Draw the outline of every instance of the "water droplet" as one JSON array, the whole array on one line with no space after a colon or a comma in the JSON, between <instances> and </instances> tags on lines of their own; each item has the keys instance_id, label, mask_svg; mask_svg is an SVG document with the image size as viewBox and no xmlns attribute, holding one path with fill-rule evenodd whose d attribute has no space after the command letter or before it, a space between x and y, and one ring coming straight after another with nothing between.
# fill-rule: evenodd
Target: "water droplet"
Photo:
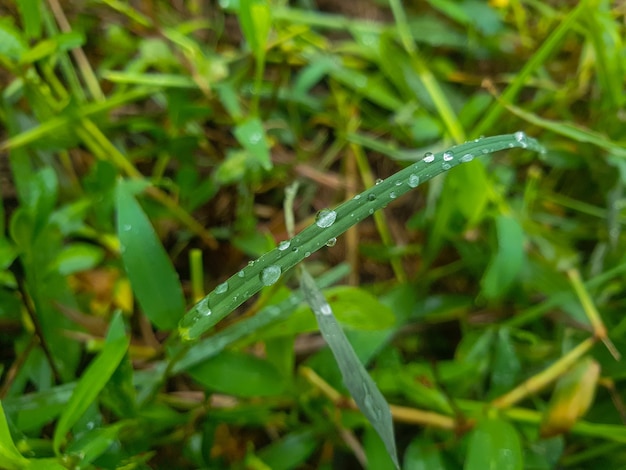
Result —
<instances>
[{"instance_id":1,"label":"water droplet","mask_svg":"<svg viewBox=\"0 0 626 470\"><path fill-rule=\"evenodd\" d=\"M433 153L431 152L426 152L424 155L423 160L424 162L429 163L433 162L435 158Z\"/></svg>"},{"instance_id":2,"label":"water droplet","mask_svg":"<svg viewBox=\"0 0 626 470\"><path fill-rule=\"evenodd\" d=\"M369 194L367 198L369 202L370 201L375 201L376 199L376 195L372 193L370 194Z\"/></svg>"},{"instance_id":3,"label":"water droplet","mask_svg":"<svg viewBox=\"0 0 626 470\"><path fill-rule=\"evenodd\" d=\"M213 313L209 307L209 302L208 297L206 297L200 301L196 306L196 310L200 315L205 316L209 316Z\"/></svg>"},{"instance_id":4,"label":"water droplet","mask_svg":"<svg viewBox=\"0 0 626 470\"><path fill-rule=\"evenodd\" d=\"M398 180L400 181L396 181L395 186L398 186L402 185L402 181Z\"/></svg>"},{"instance_id":5,"label":"water droplet","mask_svg":"<svg viewBox=\"0 0 626 470\"><path fill-rule=\"evenodd\" d=\"M447 151L443 153L443 160L447 162L453 160L454 156L454 155L452 151Z\"/></svg>"},{"instance_id":6,"label":"water droplet","mask_svg":"<svg viewBox=\"0 0 626 470\"><path fill-rule=\"evenodd\" d=\"M482 149L482 151L480 151L484 154L487 154L491 152L487 149Z\"/></svg>"},{"instance_id":7,"label":"water droplet","mask_svg":"<svg viewBox=\"0 0 626 470\"><path fill-rule=\"evenodd\" d=\"M230 7L231 3L231 1L229 0L219 0L219 4L221 8L226 9Z\"/></svg>"},{"instance_id":8,"label":"water droplet","mask_svg":"<svg viewBox=\"0 0 626 470\"><path fill-rule=\"evenodd\" d=\"M360 196L362 195L359 194L355 195L353 199L356 200L360 199L362 197Z\"/></svg>"},{"instance_id":9,"label":"water droplet","mask_svg":"<svg viewBox=\"0 0 626 470\"><path fill-rule=\"evenodd\" d=\"M378 185L382 183L383 181L383 179L379 178L377 180L376 178L375 184Z\"/></svg>"},{"instance_id":10,"label":"water droplet","mask_svg":"<svg viewBox=\"0 0 626 470\"><path fill-rule=\"evenodd\" d=\"M389 196L391 200L392 199L395 199L397 196L395 192L391 192Z\"/></svg>"},{"instance_id":11,"label":"water droplet","mask_svg":"<svg viewBox=\"0 0 626 470\"><path fill-rule=\"evenodd\" d=\"M414 174L409 175L408 184L411 188L416 188L419 184L420 183L420 179L418 175Z\"/></svg>"},{"instance_id":12,"label":"water droplet","mask_svg":"<svg viewBox=\"0 0 626 470\"><path fill-rule=\"evenodd\" d=\"M238 277L243 278L245 277L245 273L244 270L240 270L238 273Z\"/></svg>"},{"instance_id":13,"label":"water droplet","mask_svg":"<svg viewBox=\"0 0 626 470\"><path fill-rule=\"evenodd\" d=\"M262 270L260 274L260 280L264 286L270 286L274 284L280 278L281 272L281 268L276 265L270 265Z\"/></svg>"},{"instance_id":14,"label":"water droplet","mask_svg":"<svg viewBox=\"0 0 626 470\"><path fill-rule=\"evenodd\" d=\"M319 211L316 217L315 223L318 227L322 228L326 228L332 226L336 219L337 215L335 211L327 209L322 209L324 210Z\"/></svg>"},{"instance_id":15,"label":"water droplet","mask_svg":"<svg viewBox=\"0 0 626 470\"><path fill-rule=\"evenodd\" d=\"M278 245L278 249L279 251L283 251L287 250L290 246L291 242L288 240L283 240L285 241L281 241Z\"/></svg>"},{"instance_id":16,"label":"water droplet","mask_svg":"<svg viewBox=\"0 0 626 470\"><path fill-rule=\"evenodd\" d=\"M442 169L445 170L449 170L451 167L451 165L447 163L442 163Z\"/></svg>"},{"instance_id":17,"label":"water droplet","mask_svg":"<svg viewBox=\"0 0 626 470\"><path fill-rule=\"evenodd\" d=\"M371 215L374 213L374 209L369 209L368 213Z\"/></svg>"},{"instance_id":18,"label":"water droplet","mask_svg":"<svg viewBox=\"0 0 626 470\"><path fill-rule=\"evenodd\" d=\"M259 133L252 133L249 138L249 142L252 144L256 144L260 142L262 138L262 135Z\"/></svg>"},{"instance_id":19,"label":"water droplet","mask_svg":"<svg viewBox=\"0 0 626 470\"><path fill-rule=\"evenodd\" d=\"M310 251L306 251L304 255L305 258L307 258L311 255Z\"/></svg>"},{"instance_id":20,"label":"water droplet","mask_svg":"<svg viewBox=\"0 0 626 470\"><path fill-rule=\"evenodd\" d=\"M292 250L293 252L297 253L299 250L299 248L297 247L293 247Z\"/></svg>"},{"instance_id":21,"label":"water droplet","mask_svg":"<svg viewBox=\"0 0 626 470\"><path fill-rule=\"evenodd\" d=\"M521 144L522 148L527 148L528 144L528 138L525 132L521 131L517 131L514 135L515 139Z\"/></svg>"},{"instance_id":22,"label":"water droplet","mask_svg":"<svg viewBox=\"0 0 626 470\"><path fill-rule=\"evenodd\" d=\"M250 261L249 260L247 264L248 266L249 267L250 267L254 266L255 262L256 261L251 260Z\"/></svg>"},{"instance_id":23,"label":"water droplet","mask_svg":"<svg viewBox=\"0 0 626 470\"><path fill-rule=\"evenodd\" d=\"M320 307L320 309L319 310L322 315L327 315L325 316L332 315L332 310L329 304L325 303L323 303Z\"/></svg>"},{"instance_id":24,"label":"water droplet","mask_svg":"<svg viewBox=\"0 0 626 470\"><path fill-rule=\"evenodd\" d=\"M124 224L122 228L125 232L131 231L132 228L130 224Z\"/></svg>"},{"instance_id":25,"label":"water droplet","mask_svg":"<svg viewBox=\"0 0 626 470\"><path fill-rule=\"evenodd\" d=\"M331 247L335 246L337 242L337 238L333 237L327 241L326 246Z\"/></svg>"},{"instance_id":26,"label":"water droplet","mask_svg":"<svg viewBox=\"0 0 626 470\"><path fill-rule=\"evenodd\" d=\"M465 163L472 161L474 157L470 154L465 154L460 158L460 162Z\"/></svg>"},{"instance_id":27,"label":"water droplet","mask_svg":"<svg viewBox=\"0 0 626 470\"><path fill-rule=\"evenodd\" d=\"M224 282L216 286L215 291L216 294L222 294L228 291L228 282Z\"/></svg>"}]
</instances>

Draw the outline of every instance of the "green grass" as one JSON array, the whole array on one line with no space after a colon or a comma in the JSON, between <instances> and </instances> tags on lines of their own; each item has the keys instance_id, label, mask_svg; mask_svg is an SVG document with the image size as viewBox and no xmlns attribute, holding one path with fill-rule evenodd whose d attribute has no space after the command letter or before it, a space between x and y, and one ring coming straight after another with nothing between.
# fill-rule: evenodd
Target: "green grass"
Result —
<instances>
[{"instance_id":1,"label":"green grass","mask_svg":"<svg viewBox=\"0 0 626 470\"><path fill-rule=\"evenodd\" d=\"M581 1L573 8L529 0L505 2L335 2L335 11L316 10L309 1L234 0L222 2L87 2L79 8L68 2L25 0L0 7L0 145L3 209L0 219L0 401L0 467L9 469L92 468L376 468L483 469L622 468L626 435L621 355L626 347L626 261L624 185L626 181L624 10L609 1Z\"/></svg>"}]
</instances>

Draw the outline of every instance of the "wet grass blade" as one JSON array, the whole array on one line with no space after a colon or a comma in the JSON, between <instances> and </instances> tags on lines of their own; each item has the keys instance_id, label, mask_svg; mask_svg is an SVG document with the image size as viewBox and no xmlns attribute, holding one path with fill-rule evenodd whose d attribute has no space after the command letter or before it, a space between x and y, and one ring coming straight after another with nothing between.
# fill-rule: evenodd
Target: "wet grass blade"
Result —
<instances>
[{"instance_id":1,"label":"wet grass blade","mask_svg":"<svg viewBox=\"0 0 626 470\"><path fill-rule=\"evenodd\" d=\"M321 333L331 350L343 377L343 381L357 405L370 422L381 438L396 467L400 469L397 453L393 428L393 422L389 406L384 397L361 363L339 324L333 314L331 307L304 266L302 266L300 285L305 298L315 314Z\"/></svg>"},{"instance_id":2,"label":"wet grass blade","mask_svg":"<svg viewBox=\"0 0 626 470\"><path fill-rule=\"evenodd\" d=\"M537 151L543 150L536 140L528 137L522 132L479 139L453 147L444 152L427 153L423 159L398 172L332 210L325 209L319 213L316 222L291 239L281 242L277 248L265 254L222 284L193 307L179 323L179 332L182 339L187 341L196 339L264 287L272 285L277 282L281 275L314 252L325 246L328 241L338 237L354 225L426 181L462 163L471 161L475 157L506 149L521 148Z\"/></svg>"}]
</instances>

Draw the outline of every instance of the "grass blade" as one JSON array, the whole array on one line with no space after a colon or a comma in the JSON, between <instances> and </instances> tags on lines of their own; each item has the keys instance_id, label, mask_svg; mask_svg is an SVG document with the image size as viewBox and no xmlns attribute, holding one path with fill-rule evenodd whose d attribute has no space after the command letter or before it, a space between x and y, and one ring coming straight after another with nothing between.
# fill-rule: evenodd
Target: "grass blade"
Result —
<instances>
[{"instance_id":1,"label":"grass blade","mask_svg":"<svg viewBox=\"0 0 626 470\"><path fill-rule=\"evenodd\" d=\"M381 438L396 467L400 468L396 449L392 418L389 406L384 397L361 363L334 316L330 306L310 275L303 265L301 275L301 288L308 303L315 314L321 333L331 350L343 377L344 383L359 408L370 422Z\"/></svg>"},{"instance_id":2,"label":"grass blade","mask_svg":"<svg viewBox=\"0 0 626 470\"><path fill-rule=\"evenodd\" d=\"M53 443L54 451L58 453L66 435L87 409L93 403L112 375L127 351L130 340L125 334L122 316L118 314L113 320L109 329L104 347L97 357L89 365L77 384L67 405L61 415L54 432Z\"/></svg>"},{"instance_id":3,"label":"grass blade","mask_svg":"<svg viewBox=\"0 0 626 470\"><path fill-rule=\"evenodd\" d=\"M148 218L126 184L122 183L117 187L117 210L118 236L120 240L122 257L126 271L138 300L144 312L157 327L163 329L170 329L175 327L178 318L185 308L185 302L180 282L169 257L159 240Z\"/></svg>"},{"instance_id":4,"label":"grass blade","mask_svg":"<svg viewBox=\"0 0 626 470\"><path fill-rule=\"evenodd\" d=\"M256 332L266 326L284 319L292 313L294 309L303 299L302 292L298 290L292 293L289 298L277 304L265 307L252 317L240 321L203 340L193 344L175 364L172 368L172 373L179 373L218 354L233 343ZM349 273L349 266L342 264L330 270L318 278L318 284L322 287L330 286L344 277Z\"/></svg>"},{"instance_id":5,"label":"grass blade","mask_svg":"<svg viewBox=\"0 0 626 470\"><path fill-rule=\"evenodd\" d=\"M528 60L523 68L516 74L516 78L506 89L500 97L503 102L514 102L517 96L532 74L543 64L547 61L550 55L554 53L557 47L561 42L566 34L573 28L581 15L587 9L588 1L581 1L578 4L543 43L539 50ZM492 106L483 119L479 122L474 131L474 135L480 135L493 127L499 118L504 108L499 102L494 102Z\"/></svg>"},{"instance_id":6,"label":"grass blade","mask_svg":"<svg viewBox=\"0 0 626 470\"><path fill-rule=\"evenodd\" d=\"M2 404L0 402L0 467L5 468L10 470L15 469L20 469L28 464L28 460L22 456L13 442L8 425Z\"/></svg>"},{"instance_id":7,"label":"grass blade","mask_svg":"<svg viewBox=\"0 0 626 470\"><path fill-rule=\"evenodd\" d=\"M462 163L470 161L475 157L501 150L517 147L542 152L541 146L533 139L529 138L522 132L517 133L479 139L456 146L444 152L429 154L422 160L407 167L332 210L320 211L316 222L291 239L280 244L279 247L265 254L225 282L217 292L213 291L193 307L179 323L179 332L183 340L195 340L240 305L266 286L274 284L281 275L314 252L325 246L330 239L339 237L349 228L426 181Z\"/></svg>"}]
</instances>

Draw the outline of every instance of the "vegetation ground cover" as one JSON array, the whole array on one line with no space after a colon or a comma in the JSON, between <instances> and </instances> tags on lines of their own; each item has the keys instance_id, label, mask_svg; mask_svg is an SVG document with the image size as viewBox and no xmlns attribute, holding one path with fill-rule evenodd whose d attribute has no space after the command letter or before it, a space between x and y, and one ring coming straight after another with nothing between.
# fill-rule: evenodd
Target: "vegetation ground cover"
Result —
<instances>
[{"instance_id":1,"label":"vegetation ground cover","mask_svg":"<svg viewBox=\"0 0 626 470\"><path fill-rule=\"evenodd\" d=\"M358 0L354 2L233 0L214 2L20 1L0 5L0 145L3 210L0 220L0 351L0 468L16 468L395 468L376 430L377 413L364 410L320 336L317 320L332 311L353 349L390 406L400 467L408 469L619 468L626 466L622 353L626 350L626 267L624 234L626 15L624 4L599 0L575 2L432 0L425 2ZM305 262L302 291L295 273L284 269Z\"/></svg>"}]
</instances>

